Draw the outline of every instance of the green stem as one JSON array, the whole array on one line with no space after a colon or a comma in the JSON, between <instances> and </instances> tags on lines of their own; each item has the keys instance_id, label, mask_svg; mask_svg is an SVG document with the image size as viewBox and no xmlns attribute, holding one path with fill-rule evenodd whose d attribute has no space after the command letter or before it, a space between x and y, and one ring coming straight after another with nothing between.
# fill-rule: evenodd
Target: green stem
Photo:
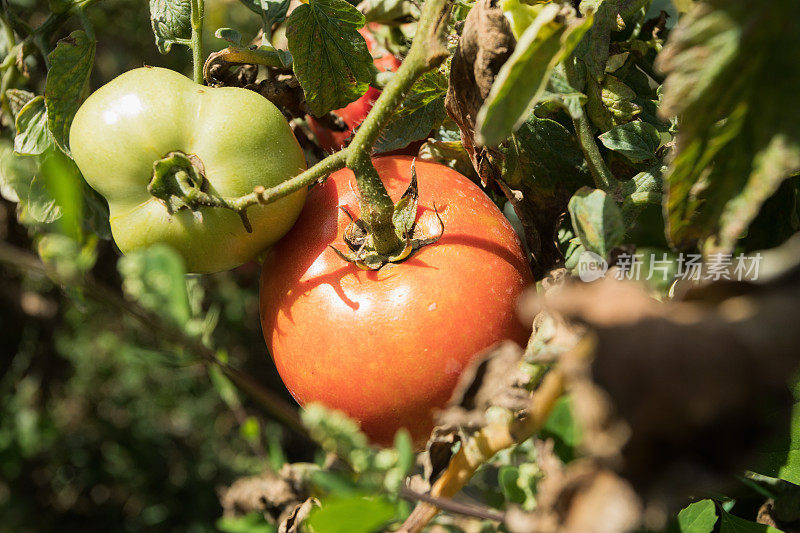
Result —
<instances>
[{"instance_id":1,"label":"green stem","mask_svg":"<svg viewBox=\"0 0 800 533\"><path fill-rule=\"evenodd\" d=\"M360 195L361 218L370 226L376 251L388 256L404 244L397 236L392 221L394 205L371 161L372 150L381 132L416 81L424 74L441 64L448 55L445 39L445 32L451 6L450 0L427 0L423 8L416 33L409 53L382 92L370 112L361 124L348 149L347 166L355 173Z\"/></svg>"},{"instance_id":2,"label":"green stem","mask_svg":"<svg viewBox=\"0 0 800 533\"><path fill-rule=\"evenodd\" d=\"M596 187L614 195L621 184L613 175L603 159L598 147L595 141L595 137L591 123L582 109L580 113L577 117L573 116L573 124L578 135L579 144L587 161L590 170L594 179Z\"/></svg>"},{"instance_id":3,"label":"green stem","mask_svg":"<svg viewBox=\"0 0 800 533\"><path fill-rule=\"evenodd\" d=\"M203 47L203 37L202 33L204 13L204 0L191 0L191 25L192 29L191 38L191 46L193 57L193 77L195 82L202 85L203 83L203 66L204 62Z\"/></svg>"}]
</instances>

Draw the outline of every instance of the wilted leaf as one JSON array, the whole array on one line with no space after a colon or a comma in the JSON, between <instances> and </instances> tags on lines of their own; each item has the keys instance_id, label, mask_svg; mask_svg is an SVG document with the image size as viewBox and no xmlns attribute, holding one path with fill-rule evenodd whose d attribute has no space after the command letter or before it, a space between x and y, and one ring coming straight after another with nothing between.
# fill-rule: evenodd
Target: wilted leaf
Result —
<instances>
[{"instance_id":1,"label":"wilted leaf","mask_svg":"<svg viewBox=\"0 0 800 533\"><path fill-rule=\"evenodd\" d=\"M591 26L593 19L590 15L567 24L559 20L559 8L553 4L545 7L534 22L523 34L513 53L500 70L490 92L478 114L476 128L479 145L494 145L503 141L526 120L543 93L555 65L569 56L584 34Z\"/></svg>"},{"instance_id":2,"label":"wilted leaf","mask_svg":"<svg viewBox=\"0 0 800 533\"><path fill-rule=\"evenodd\" d=\"M586 249L596 253L605 259L613 248L621 243L625 230L622 213L614 200L601 190L584 187L575 193L569 203L569 209L574 231Z\"/></svg>"},{"instance_id":3,"label":"wilted leaf","mask_svg":"<svg viewBox=\"0 0 800 533\"><path fill-rule=\"evenodd\" d=\"M716 506L712 500L707 499L696 502L681 510L677 518L680 533L712 533L715 525L718 519L716 512Z\"/></svg>"},{"instance_id":4,"label":"wilted leaf","mask_svg":"<svg viewBox=\"0 0 800 533\"><path fill-rule=\"evenodd\" d=\"M60 149L69 155L69 132L72 121L81 103L83 95L87 86L94 61L96 42L80 30L76 30L68 37L59 41L56 48L48 55L51 67L47 75L45 93L48 127Z\"/></svg>"},{"instance_id":5,"label":"wilted leaf","mask_svg":"<svg viewBox=\"0 0 800 533\"><path fill-rule=\"evenodd\" d=\"M764 201L776 191L783 180L800 170L800 112L795 96L800 85L800 4L792 0L777 0L766 3L750 0L696 2L690 13L682 18L658 60L657 66L668 73L663 96L663 114L679 115L681 128L677 140L677 152L668 181L667 202L669 236L674 246L687 247L711 236L710 248L729 252L743 234Z\"/></svg>"},{"instance_id":6,"label":"wilted leaf","mask_svg":"<svg viewBox=\"0 0 800 533\"><path fill-rule=\"evenodd\" d=\"M500 69L512 53L515 43L508 21L501 9L490 0L480 0L471 9L465 21L463 30L451 62L448 88L445 105L448 114L456 123L460 131L463 147L469 155L474 168L484 183L488 182L486 165L489 154L483 149L476 150L475 141L475 124L478 113L489 93Z\"/></svg>"},{"instance_id":7,"label":"wilted leaf","mask_svg":"<svg viewBox=\"0 0 800 533\"><path fill-rule=\"evenodd\" d=\"M633 162L641 162L650 160L656 157L655 153L660 143L659 131L651 124L639 121L634 121L613 128L599 136L604 146L625 156Z\"/></svg>"},{"instance_id":8,"label":"wilted leaf","mask_svg":"<svg viewBox=\"0 0 800 533\"><path fill-rule=\"evenodd\" d=\"M321 116L334 109L338 109L355 100L365 93L372 79L373 62L364 38L356 31L365 24L364 16L344 0L312 0L307 4L299 5L287 19L287 34L289 49L292 55L294 72L303 88L309 108L315 116Z\"/></svg>"},{"instance_id":9,"label":"wilted leaf","mask_svg":"<svg viewBox=\"0 0 800 533\"><path fill-rule=\"evenodd\" d=\"M47 113L44 96L37 96L26 103L19 111L16 118L16 128L17 132L14 142L14 149L16 153L26 155L38 155L44 153L52 144L52 138L49 131Z\"/></svg>"},{"instance_id":10,"label":"wilted leaf","mask_svg":"<svg viewBox=\"0 0 800 533\"><path fill-rule=\"evenodd\" d=\"M150 0L151 25L157 47L162 54L166 54L177 41L191 38L191 0Z\"/></svg>"}]
</instances>

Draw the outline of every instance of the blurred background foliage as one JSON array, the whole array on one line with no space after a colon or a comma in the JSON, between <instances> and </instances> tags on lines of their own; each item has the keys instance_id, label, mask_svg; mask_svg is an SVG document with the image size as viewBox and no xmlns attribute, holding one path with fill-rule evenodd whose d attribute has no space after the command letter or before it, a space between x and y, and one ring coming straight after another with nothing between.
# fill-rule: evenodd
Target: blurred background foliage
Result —
<instances>
[{"instance_id":1,"label":"blurred background foliage","mask_svg":"<svg viewBox=\"0 0 800 533\"><path fill-rule=\"evenodd\" d=\"M145 345L142 332L92 300L68 297L45 276L0 267L0 531L215 531L214 524L222 512L216 491L238 477L262 472L270 454L278 467L283 461L283 447L291 460L307 460L312 452L306 441L295 441L278 425L255 417L219 379L210 380L204 365L164 365L161 360L176 361L176 354ZM200 315L213 308L220 323L215 335L234 363L289 399L269 359L260 330L257 301L259 266L251 263L231 272L189 279L187 284L189 301ZM191 73L191 53L186 47L174 47L169 55L160 56L153 42L147 6L138 0L105 0L101 9L88 10L99 41L91 83L92 90L124 71L144 65L157 65ZM206 43L209 50L225 46L212 35L215 28L227 26L241 29L247 38L256 34L259 22L239 1L214 0L206 2ZM0 198L0 239L25 250L35 248L33 231L18 224L14 204ZM93 276L119 291L122 285L112 241L100 241ZM49 12L47 1L10 0L32 25L40 24ZM30 62L31 80L42 85L24 87L41 95L45 76L44 65ZM14 135L13 126L2 125L2 139L6 144ZM58 34L63 36L79 26L71 20Z\"/></svg>"}]
</instances>

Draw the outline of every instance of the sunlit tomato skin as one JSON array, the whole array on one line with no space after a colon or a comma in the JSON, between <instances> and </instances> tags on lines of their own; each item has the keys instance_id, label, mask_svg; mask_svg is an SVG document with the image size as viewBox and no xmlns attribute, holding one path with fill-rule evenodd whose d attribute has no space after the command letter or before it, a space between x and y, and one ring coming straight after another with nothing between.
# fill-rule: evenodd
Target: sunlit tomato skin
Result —
<instances>
[{"instance_id":1,"label":"sunlit tomato skin","mask_svg":"<svg viewBox=\"0 0 800 533\"><path fill-rule=\"evenodd\" d=\"M304 189L267 206L257 205L249 208L247 213L253 229L252 234L246 231L238 214L226 209L205 207L194 213L187 209L170 214L163 202L150 194L147 187L152 177L154 162L175 150L197 156L203 165L209 191L222 196L235 197L251 193L256 186L272 187L296 175L306 168L303 152L281 112L271 102L254 92L234 87L213 88L201 86L182 75L164 68L146 67L126 72L94 92L80 107L71 126L70 143L73 157L89 185L105 197L109 205L111 230L118 247L125 253L157 243L166 243L181 254L190 272L211 272L230 269L252 259L286 233L301 211L306 193Z\"/></svg>"},{"instance_id":2,"label":"sunlit tomato skin","mask_svg":"<svg viewBox=\"0 0 800 533\"><path fill-rule=\"evenodd\" d=\"M465 177L444 165L417 160L416 165L420 196L417 223L428 236L438 235L440 228L434 210L434 202L445 225L444 236L435 244L424 247L403 263L387 266L378 271L364 271L338 257L329 244L345 250L341 236L349 221L341 206L358 215L355 177L346 169L333 173L323 185L313 188L297 224L266 258L262 271L260 303L262 326L267 345L285 385L302 406L314 401L342 411L359 421L363 430L375 443L389 444L398 428L407 427L417 444L423 443L432 429L432 410L445 405L462 371L478 352L506 338L524 344L529 332L515 317L515 304L522 290L533 281L519 241L508 221L486 195ZM410 183L412 158L403 156L388 156L374 159L375 167L395 202Z\"/></svg>"},{"instance_id":3,"label":"sunlit tomato skin","mask_svg":"<svg viewBox=\"0 0 800 533\"><path fill-rule=\"evenodd\" d=\"M321 147L328 152L337 151L344 147L347 140L351 135L353 131L364 119L371 109L381 92L373 87L369 87L363 96L342 108L334 111L347 125L347 130L339 132L333 131L323 126L312 116L308 116L308 123L310 128L315 135ZM402 62L393 55L387 53L373 59L375 65L378 71L396 71ZM358 31L364 36L369 50L374 51L377 47L377 43L366 27Z\"/></svg>"}]
</instances>

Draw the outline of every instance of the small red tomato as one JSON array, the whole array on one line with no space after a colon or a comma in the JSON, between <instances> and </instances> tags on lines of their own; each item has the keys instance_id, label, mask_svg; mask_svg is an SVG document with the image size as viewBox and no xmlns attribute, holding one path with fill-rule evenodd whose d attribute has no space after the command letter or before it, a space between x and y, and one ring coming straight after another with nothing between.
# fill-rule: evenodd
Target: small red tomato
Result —
<instances>
[{"instance_id":1,"label":"small red tomato","mask_svg":"<svg viewBox=\"0 0 800 533\"><path fill-rule=\"evenodd\" d=\"M302 213L291 232L270 251L262 269L260 303L262 326L267 345L285 385L301 405L317 402L342 411L360 422L362 430L376 443L389 444L398 428L406 427L417 444L423 443L432 429L433 410L442 407L450 397L462 371L477 353L506 338L524 344L530 331L516 319L515 302L532 278L521 244L508 221L486 195L466 177L439 163L416 161L419 192L418 226L427 236L437 236L441 228L434 211L434 201L445 226L444 235L437 243L422 248L404 262L368 272L342 260L328 245L346 248L340 237L350 221L340 206L356 216L359 211L354 174L348 168L333 173L325 183L312 189ZM374 159L374 165L395 202L410 184L412 157L388 156Z\"/></svg>"},{"instance_id":2,"label":"small red tomato","mask_svg":"<svg viewBox=\"0 0 800 533\"><path fill-rule=\"evenodd\" d=\"M381 92L373 87L369 87L365 94L345 107L334 111L345 123L348 128L344 131L338 132L332 131L321 124L312 116L308 115L308 125L317 138L320 145L327 152L337 151L344 147L347 139L351 136L352 132L364 119L371 109ZM389 53L385 53L379 57L373 59L375 65L379 71L396 71L401 63L399 59ZM365 38L369 51L377 50L378 45L371 33L364 27L358 31Z\"/></svg>"}]
</instances>

